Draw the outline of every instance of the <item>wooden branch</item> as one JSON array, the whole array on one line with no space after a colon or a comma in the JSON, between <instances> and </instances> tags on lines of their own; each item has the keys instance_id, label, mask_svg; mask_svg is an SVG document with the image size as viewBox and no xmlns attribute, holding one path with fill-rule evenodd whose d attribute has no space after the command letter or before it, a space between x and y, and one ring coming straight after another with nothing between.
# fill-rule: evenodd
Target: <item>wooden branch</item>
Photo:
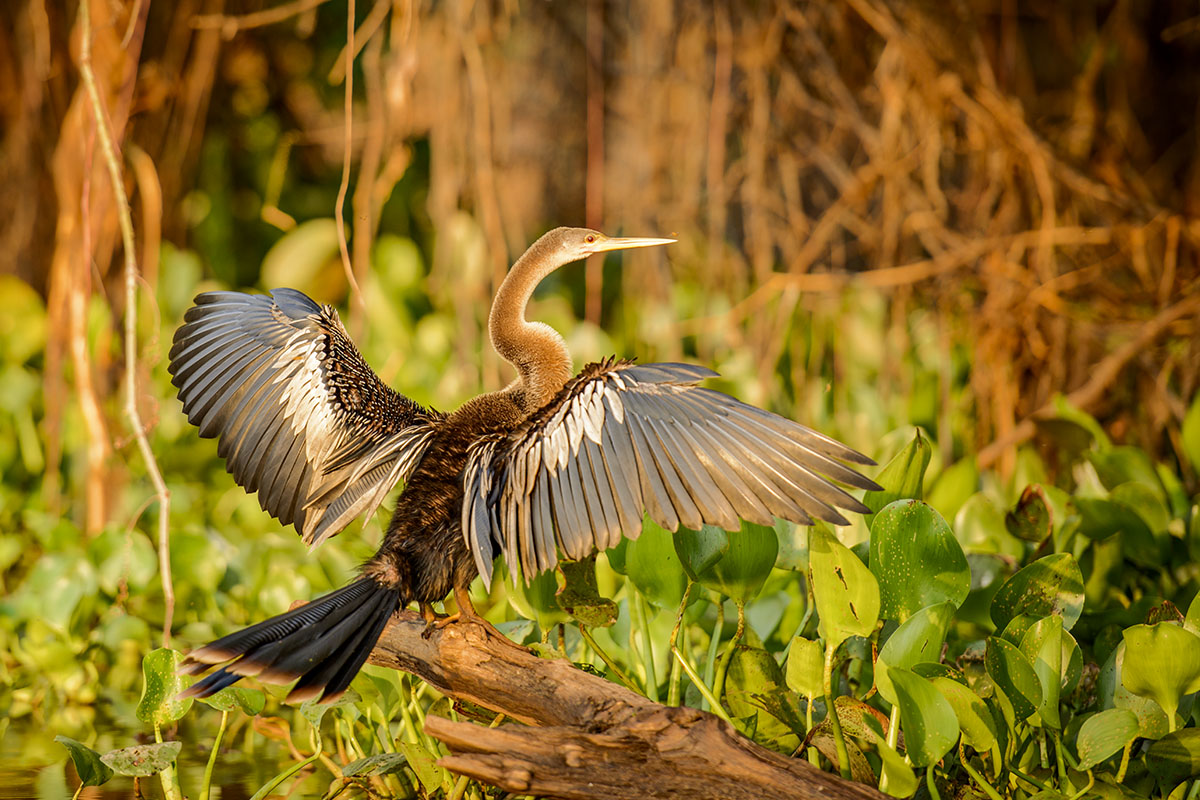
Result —
<instances>
[{"instance_id":1,"label":"wooden branch","mask_svg":"<svg viewBox=\"0 0 1200 800\"><path fill-rule=\"evenodd\" d=\"M664 707L605 679L582 671L565 659L543 659L477 622L454 622L424 638L425 620L411 611L394 617L370 657L370 663L415 674L449 697L484 706L524 723L493 728L431 716L426 719L426 731L449 746L452 755L441 760L440 766L514 792L571 799L688 797L730 800L769 798L883 798L875 789L817 770L804 761L770 751L745 738L716 716L687 707Z\"/></svg>"}]
</instances>

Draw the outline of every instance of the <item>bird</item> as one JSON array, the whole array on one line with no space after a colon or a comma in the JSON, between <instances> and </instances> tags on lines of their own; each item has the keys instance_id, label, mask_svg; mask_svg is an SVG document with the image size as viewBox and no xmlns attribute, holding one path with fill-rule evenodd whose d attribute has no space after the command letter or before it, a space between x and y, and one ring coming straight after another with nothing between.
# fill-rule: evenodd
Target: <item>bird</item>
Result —
<instances>
[{"instance_id":1,"label":"bird","mask_svg":"<svg viewBox=\"0 0 1200 800\"><path fill-rule=\"evenodd\" d=\"M185 414L202 437L215 438L228 471L271 514L315 548L360 516L372 516L392 489L403 484L381 545L351 582L315 600L194 649L181 661L181 673L202 676L182 696L207 697L245 677L292 686L285 701L332 701L345 692L395 612L416 602L429 626L447 625L460 617L479 620L467 590L478 574L489 587L498 553L515 578L528 580L564 560L579 560L639 535L646 516L665 529L740 528L740 521L849 524L841 511L870 512L842 486L872 490L880 487L851 466L873 466L872 459L806 426L698 384L718 374L702 366L608 358L588 364L576 375L563 337L546 323L525 319L535 286L558 268L599 253L670 244L671 238L611 237L593 229L562 227L545 233L514 263L494 295L487 324L491 343L517 374L505 388L475 397L450 413L424 407L384 384L365 362L333 309L289 288L258 295L221 290L199 294L174 337L168 366ZM431 605L454 594L459 614L438 618Z\"/></svg>"}]
</instances>

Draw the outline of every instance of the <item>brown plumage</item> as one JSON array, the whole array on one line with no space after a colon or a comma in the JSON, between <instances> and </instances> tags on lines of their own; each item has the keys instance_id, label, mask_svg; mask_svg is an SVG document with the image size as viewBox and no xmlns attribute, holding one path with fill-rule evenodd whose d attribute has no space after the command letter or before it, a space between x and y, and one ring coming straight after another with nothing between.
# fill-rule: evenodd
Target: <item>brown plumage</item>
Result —
<instances>
[{"instance_id":1,"label":"brown plumage","mask_svg":"<svg viewBox=\"0 0 1200 800\"><path fill-rule=\"evenodd\" d=\"M432 622L431 604L454 592L462 614L474 615L465 589L478 573L490 584L494 554L502 553L514 575L528 577L554 566L560 557L578 559L640 533L644 513L669 530L712 524L734 530L742 519L769 524L777 517L808 525L815 518L846 525L837 508L863 512L864 506L826 478L868 490L876 485L843 463L872 464L864 455L791 421L695 384L716 373L685 364L637 364L613 360L590 364L572 379L570 356L560 335L523 315L534 288L551 271L596 252L663 244L673 240L610 238L589 229L558 228L541 237L515 264L495 296L488 324L492 343L519 373L506 389L479 396L450 414L425 409L382 384L358 354L334 311L293 290L277 289L269 296L222 292L200 294L175 337L169 366L185 412L203 436L217 437L229 470L269 513L294 526L313 547L337 533L356 516L373 513L392 486L405 483L382 545L354 582L310 603L190 652L182 669L193 674L224 664L187 690L191 696L207 696L247 675L278 684L296 681L288 699L333 698L346 691L394 611L416 601Z\"/></svg>"}]
</instances>

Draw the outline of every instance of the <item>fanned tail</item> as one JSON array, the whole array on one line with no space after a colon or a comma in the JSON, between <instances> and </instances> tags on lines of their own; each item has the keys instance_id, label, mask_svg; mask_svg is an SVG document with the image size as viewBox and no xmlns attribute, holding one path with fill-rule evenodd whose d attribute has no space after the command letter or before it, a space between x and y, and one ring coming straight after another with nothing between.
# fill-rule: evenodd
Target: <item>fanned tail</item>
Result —
<instances>
[{"instance_id":1,"label":"fanned tail","mask_svg":"<svg viewBox=\"0 0 1200 800\"><path fill-rule=\"evenodd\" d=\"M231 685L243 677L253 676L266 683L285 684L299 679L286 698L287 703L319 698L324 702L331 702L342 694L363 665L387 623L399 606L400 594L368 578L362 578L310 603L224 637L189 653L178 670L184 674L199 675L212 666L225 664L185 690L180 697L207 697Z\"/></svg>"}]
</instances>

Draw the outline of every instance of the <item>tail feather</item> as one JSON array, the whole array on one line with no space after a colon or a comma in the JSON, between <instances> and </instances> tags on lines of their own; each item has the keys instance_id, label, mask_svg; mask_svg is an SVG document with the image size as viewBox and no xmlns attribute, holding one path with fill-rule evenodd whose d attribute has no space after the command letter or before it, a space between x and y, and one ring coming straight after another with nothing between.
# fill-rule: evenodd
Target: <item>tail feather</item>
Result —
<instances>
[{"instance_id":1,"label":"tail feather","mask_svg":"<svg viewBox=\"0 0 1200 800\"><path fill-rule=\"evenodd\" d=\"M326 703L341 695L361 667L399 604L398 593L368 578L363 578L308 604L222 638L189 654L180 667L181 674L199 674L212 666L225 664L181 693L181 697L207 697L247 676L255 676L261 681L280 684L300 679L287 700L321 697Z\"/></svg>"}]
</instances>

